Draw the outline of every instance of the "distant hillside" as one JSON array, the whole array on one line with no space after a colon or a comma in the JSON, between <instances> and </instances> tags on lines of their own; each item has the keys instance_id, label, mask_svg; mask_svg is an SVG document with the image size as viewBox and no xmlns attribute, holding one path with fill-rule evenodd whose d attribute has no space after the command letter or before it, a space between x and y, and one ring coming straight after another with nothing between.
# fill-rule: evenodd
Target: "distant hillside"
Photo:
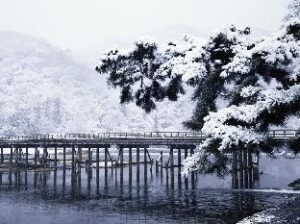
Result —
<instances>
[{"instance_id":1,"label":"distant hillside","mask_svg":"<svg viewBox=\"0 0 300 224\"><path fill-rule=\"evenodd\" d=\"M104 77L100 77L91 67L88 68L74 61L69 53L51 45L46 41L16 32L2 31L0 35L0 81L1 85L0 92L0 135L9 134L50 133L81 132L120 131L177 130L182 130L181 122L187 119L192 114L193 102L189 101L189 96L185 96L177 103L166 102L161 109L149 115L145 114L134 105L119 106L118 90L110 89L106 85Z\"/></svg>"}]
</instances>

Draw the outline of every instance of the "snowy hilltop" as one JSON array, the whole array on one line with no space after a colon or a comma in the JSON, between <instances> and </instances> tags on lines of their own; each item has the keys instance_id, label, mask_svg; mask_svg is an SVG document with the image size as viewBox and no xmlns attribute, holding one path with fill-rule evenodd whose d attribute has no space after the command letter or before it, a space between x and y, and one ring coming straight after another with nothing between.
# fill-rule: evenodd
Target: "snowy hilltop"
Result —
<instances>
[{"instance_id":1,"label":"snowy hilltop","mask_svg":"<svg viewBox=\"0 0 300 224\"><path fill-rule=\"evenodd\" d=\"M0 108L0 135L14 134L51 133L65 133L75 132L94 133L108 131L120 131L183 130L181 123L191 115L193 106L187 95L175 104L173 103L165 103L155 113L148 115L134 105L119 105L119 97L117 91L108 87L104 78L95 72L93 68L89 68L73 60L71 53L51 45L45 40L36 38L20 33L8 31L1 31L0 36L0 81L1 85Z\"/></svg>"}]
</instances>

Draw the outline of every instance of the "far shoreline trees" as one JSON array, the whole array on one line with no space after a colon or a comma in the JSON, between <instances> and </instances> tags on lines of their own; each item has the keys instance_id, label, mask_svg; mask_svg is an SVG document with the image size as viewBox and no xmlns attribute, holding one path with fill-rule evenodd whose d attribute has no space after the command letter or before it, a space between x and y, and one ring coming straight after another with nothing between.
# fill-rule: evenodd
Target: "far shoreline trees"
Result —
<instances>
[{"instance_id":1,"label":"far shoreline trees","mask_svg":"<svg viewBox=\"0 0 300 224\"><path fill-rule=\"evenodd\" d=\"M198 171L204 173L212 172L227 173L227 154L235 150L244 149L256 152L263 151L272 152L274 145L265 134L270 127L284 125L289 116L298 116L300 109L300 5L298 0L294 0L290 7L290 13L284 20L279 32L268 38L261 40L254 40L251 36L251 31L249 27L240 30L233 26L226 27L211 37L204 46L186 37L182 43L169 42L166 46L161 46L154 41L147 40L136 42L132 49L126 51L118 49L111 50L105 54L96 70L101 74L108 75L108 85L121 88L120 103L134 102L148 113L156 109L156 102L167 100L176 101L185 91L185 86L189 85L194 88L193 99L196 105L192 118L184 123L185 127L194 130L201 131L210 137L199 146L199 152L185 161L185 172Z\"/></svg>"}]
</instances>

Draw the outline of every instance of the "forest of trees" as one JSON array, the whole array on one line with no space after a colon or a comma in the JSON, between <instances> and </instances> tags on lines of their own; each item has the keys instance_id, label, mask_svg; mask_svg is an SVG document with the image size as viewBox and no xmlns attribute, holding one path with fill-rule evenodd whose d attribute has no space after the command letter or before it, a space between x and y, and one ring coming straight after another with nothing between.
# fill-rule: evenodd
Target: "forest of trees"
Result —
<instances>
[{"instance_id":1,"label":"forest of trees","mask_svg":"<svg viewBox=\"0 0 300 224\"><path fill-rule=\"evenodd\" d=\"M266 131L271 127L284 125L289 116L298 116L300 110L300 0L294 0L289 8L289 14L283 19L283 23L278 32L267 38L258 40L253 38L249 27L239 29L233 25L224 28L210 37L206 44L201 44L191 38L185 37L181 43L171 42L163 46L153 40L144 40L136 42L132 48L128 50L116 49L109 51L102 57L100 65L96 67L96 71L107 76L108 85L121 88L120 97L120 103L126 103L133 102L148 113L155 110L157 102L165 100L175 101L185 92L186 86L194 87L193 100L197 103L192 117L182 125L192 130L201 131L209 137L199 146L199 152L185 161L185 167L187 172L193 171L227 173L228 152L242 148L257 151L263 151L272 152L274 145L266 136Z\"/></svg>"}]
</instances>

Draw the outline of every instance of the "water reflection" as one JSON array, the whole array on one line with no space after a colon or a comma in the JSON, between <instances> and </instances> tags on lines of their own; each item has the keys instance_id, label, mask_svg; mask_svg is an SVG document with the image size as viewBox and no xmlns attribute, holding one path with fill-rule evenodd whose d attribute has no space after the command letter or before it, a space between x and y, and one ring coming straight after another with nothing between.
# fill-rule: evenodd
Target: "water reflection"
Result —
<instances>
[{"instance_id":1,"label":"water reflection","mask_svg":"<svg viewBox=\"0 0 300 224\"><path fill-rule=\"evenodd\" d=\"M194 174L187 178L181 175L181 167L152 169L151 163L140 163L139 164L106 169L84 168L80 165L72 169L57 168L51 171L39 172L20 170L0 172L0 217L4 215L4 208L19 209L22 217L22 223L68 223L97 223L101 222L118 223L128 222L133 223L223 223L233 223L266 207L273 205L274 198L260 194L230 191L231 183L230 178L223 180L222 189L218 183L222 180L206 178ZM47 222L47 212L49 208L55 215L51 216L51 221ZM13 214L9 215L5 214L9 223L15 223ZM210 189L205 186L209 184L214 184L215 188ZM277 204L282 198L276 198ZM33 218L31 214L36 214Z\"/></svg>"}]
</instances>

